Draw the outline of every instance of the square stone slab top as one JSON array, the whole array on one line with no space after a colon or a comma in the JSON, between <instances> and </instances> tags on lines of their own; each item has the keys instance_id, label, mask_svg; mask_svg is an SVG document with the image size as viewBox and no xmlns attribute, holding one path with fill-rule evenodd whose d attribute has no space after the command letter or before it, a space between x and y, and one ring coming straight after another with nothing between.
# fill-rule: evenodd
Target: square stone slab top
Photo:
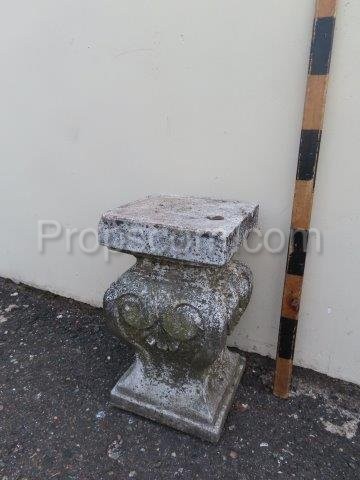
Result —
<instances>
[{"instance_id":1,"label":"square stone slab top","mask_svg":"<svg viewBox=\"0 0 360 480\"><path fill-rule=\"evenodd\" d=\"M248 203L237 201L219 200L208 198L184 197L163 195L150 197L107 211L102 215L99 226L99 243L111 249L128 253L154 256L200 264L220 266L224 265L229 261L251 229L257 225L258 207L257 203Z\"/></svg>"}]
</instances>

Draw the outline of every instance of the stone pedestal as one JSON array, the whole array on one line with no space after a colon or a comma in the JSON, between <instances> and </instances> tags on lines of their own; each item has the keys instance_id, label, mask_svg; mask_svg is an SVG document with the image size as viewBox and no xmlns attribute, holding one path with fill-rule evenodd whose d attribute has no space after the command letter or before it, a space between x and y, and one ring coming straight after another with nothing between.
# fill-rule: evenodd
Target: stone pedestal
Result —
<instances>
[{"instance_id":1,"label":"stone pedestal","mask_svg":"<svg viewBox=\"0 0 360 480\"><path fill-rule=\"evenodd\" d=\"M250 299L252 287L252 276L249 268L232 257L246 235L256 225L258 207L254 204L197 198L161 196L138 201L103 214L99 227L100 243L117 250L131 253L137 257L137 263L110 286L104 297L104 307L107 313L108 325L112 332L135 347L136 355L134 363L120 379L111 392L111 398L114 405L211 441L217 441L245 365L244 358L226 348L227 336L238 322Z\"/></svg>"}]
</instances>

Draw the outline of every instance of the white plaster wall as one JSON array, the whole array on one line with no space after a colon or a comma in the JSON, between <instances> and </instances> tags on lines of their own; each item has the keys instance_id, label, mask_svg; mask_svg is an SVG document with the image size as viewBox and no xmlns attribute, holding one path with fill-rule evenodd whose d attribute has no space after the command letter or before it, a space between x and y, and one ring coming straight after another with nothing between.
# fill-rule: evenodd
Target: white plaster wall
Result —
<instances>
[{"instance_id":1,"label":"white plaster wall","mask_svg":"<svg viewBox=\"0 0 360 480\"><path fill-rule=\"evenodd\" d=\"M81 252L75 235L73 254L66 254L64 236L47 244L45 254L37 252L37 221L52 219L71 229L96 228L101 211L152 193L190 194L260 201L262 229L277 227L288 231L303 104L313 12L313 0L260 0L254 3L235 0L101 0L15 0L3 2L0 23L0 137L1 178L0 189L0 274L99 306L104 289L133 262L131 256L112 254L110 263L104 263L103 252L91 255ZM338 377L360 383L359 260L359 158L360 2L340 0L333 65L312 225L323 231L324 249L320 255L311 250L307 266L297 348L296 363ZM243 255L255 273L256 285L252 302L233 339L240 347L271 356L275 354L286 253L274 255L264 251L256 255Z\"/></svg>"}]
</instances>

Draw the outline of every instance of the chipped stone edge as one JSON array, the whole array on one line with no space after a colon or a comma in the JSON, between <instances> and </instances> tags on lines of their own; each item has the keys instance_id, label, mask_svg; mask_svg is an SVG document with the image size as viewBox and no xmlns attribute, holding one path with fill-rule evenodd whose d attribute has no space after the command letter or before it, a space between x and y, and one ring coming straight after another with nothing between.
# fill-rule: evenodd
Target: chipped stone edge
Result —
<instances>
[{"instance_id":1,"label":"chipped stone edge","mask_svg":"<svg viewBox=\"0 0 360 480\"><path fill-rule=\"evenodd\" d=\"M99 243L113 250L125 253L154 256L200 264L216 266L222 266L228 263L250 232L258 223L259 204L251 202L246 202L253 207L253 211L247 214L241 224L234 228L227 238L222 232L208 232L185 230L176 227L156 224L137 222L126 218L114 220L106 219L107 211L102 215L99 224ZM119 222L121 222L123 230L130 230L139 234L141 238L132 237L132 233L127 236L119 234ZM185 240L188 249L177 248L174 240ZM154 241L155 235L169 241L165 242Z\"/></svg>"}]
</instances>

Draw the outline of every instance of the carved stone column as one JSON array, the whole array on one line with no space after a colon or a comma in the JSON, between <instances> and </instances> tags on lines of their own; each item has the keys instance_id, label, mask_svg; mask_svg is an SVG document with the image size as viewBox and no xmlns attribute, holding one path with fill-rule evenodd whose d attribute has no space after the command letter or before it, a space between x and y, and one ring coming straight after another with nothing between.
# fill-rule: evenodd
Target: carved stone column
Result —
<instances>
[{"instance_id":1,"label":"carved stone column","mask_svg":"<svg viewBox=\"0 0 360 480\"><path fill-rule=\"evenodd\" d=\"M117 406L211 441L218 440L234 394L244 369L245 361L240 355L226 348L227 336L238 322L250 299L252 288L252 276L248 267L232 257L248 232L257 224L257 204L188 197L158 196L135 202L104 213L99 224L99 242L111 249L134 254L138 262L112 284L105 294L104 303L110 330L135 348L136 354L134 363L120 379L111 392L112 403Z\"/></svg>"}]
</instances>

